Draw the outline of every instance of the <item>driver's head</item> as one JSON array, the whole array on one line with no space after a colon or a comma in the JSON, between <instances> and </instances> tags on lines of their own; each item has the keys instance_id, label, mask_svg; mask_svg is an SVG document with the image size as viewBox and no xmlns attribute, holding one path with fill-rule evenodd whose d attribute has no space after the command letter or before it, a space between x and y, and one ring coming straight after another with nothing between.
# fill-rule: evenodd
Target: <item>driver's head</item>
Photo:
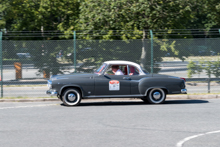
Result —
<instances>
[{"instance_id":1,"label":"driver's head","mask_svg":"<svg viewBox=\"0 0 220 147\"><path fill-rule=\"evenodd\" d=\"M119 68L119 66L118 65L114 65L111 67L113 72L116 72Z\"/></svg>"}]
</instances>

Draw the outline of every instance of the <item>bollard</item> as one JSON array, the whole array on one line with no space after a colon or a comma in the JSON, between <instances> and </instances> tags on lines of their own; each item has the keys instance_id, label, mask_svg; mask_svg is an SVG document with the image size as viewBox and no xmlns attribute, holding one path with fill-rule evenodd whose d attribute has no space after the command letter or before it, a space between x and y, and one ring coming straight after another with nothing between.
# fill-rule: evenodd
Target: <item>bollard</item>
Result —
<instances>
[{"instance_id":1,"label":"bollard","mask_svg":"<svg viewBox=\"0 0 220 147\"><path fill-rule=\"evenodd\" d=\"M21 62L14 62L14 66L16 71L16 80L21 79L22 79L22 66Z\"/></svg>"},{"instance_id":2,"label":"bollard","mask_svg":"<svg viewBox=\"0 0 220 147\"><path fill-rule=\"evenodd\" d=\"M43 78L50 78L50 70L48 69L43 69Z\"/></svg>"}]
</instances>

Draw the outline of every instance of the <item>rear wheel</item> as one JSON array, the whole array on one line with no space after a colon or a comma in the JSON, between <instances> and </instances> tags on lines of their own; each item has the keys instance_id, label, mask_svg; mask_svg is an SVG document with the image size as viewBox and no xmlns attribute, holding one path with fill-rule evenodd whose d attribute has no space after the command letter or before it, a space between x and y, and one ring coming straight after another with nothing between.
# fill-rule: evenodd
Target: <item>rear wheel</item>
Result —
<instances>
[{"instance_id":1,"label":"rear wheel","mask_svg":"<svg viewBox=\"0 0 220 147\"><path fill-rule=\"evenodd\" d=\"M160 104L164 102L166 98L166 94L163 89L159 88L153 88L155 89L151 89L147 97L148 102L152 104Z\"/></svg>"},{"instance_id":2,"label":"rear wheel","mask_svg":"<svg viewBox=\"0 0 220 147\"><path fill-rule=\"evenodd\" d=\"M81 93L76 89L69 89L65 90L62 96L62 100L64 104L64 105L69 106L76 106L80 103L81 99Z\"/></svg>"}]
</instances>

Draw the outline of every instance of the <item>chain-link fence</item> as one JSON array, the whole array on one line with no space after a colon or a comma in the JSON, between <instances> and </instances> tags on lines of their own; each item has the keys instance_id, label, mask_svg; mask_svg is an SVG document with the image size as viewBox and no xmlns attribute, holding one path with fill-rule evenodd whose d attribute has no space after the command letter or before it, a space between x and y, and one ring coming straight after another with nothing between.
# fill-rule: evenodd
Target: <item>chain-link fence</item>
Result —
<instances>
[{"instance_id":1,"label":"chain-link fence","mask_svg":"<svg viewBox=\"0 0 220 147\"><path fill-rule=\"evenodd\" d=\"M8 74L4 76L3 81L16 80L15 71L15 63L19 62L22 66L22 74L21 79L30 78L47 78L51 75L57 74L77 72L93 72L102 62L110 60L126 60L135 62L142 65L150 72L152 71L151 66L151 59L152 57L150 40L146 39L147 40L126 40L128 41L116 40L111 41L105 40L76 40L76 55L74 56L74 40L60 40L38 41L9 41L3 40L2 43L4 71L8 69L12 70L11 72L3 72ZM179 68L184 68L186 72L182 76L187 78L187 66L191 60L197 64L201 61L218 61L220 50L219 48L220 44L219 39L212 39L154 39L153 52L153 61L154 73L166 71L178 71ZM200 75L200 77L208 77L208 75ZM75 60L77 64L73 64ZM211 77L215 77L213 74Z\"/></svg>"},{"instance_id":2,"label":"chain-link fence","mask_svg":"<svg viewBox=\"0 0 220 147\"><path fill-rule=\"evenodd\" d=\"M112 60L123 60L132 61L142 65L149 72L164 74L188 78L218 78L220 75L220 62L219 64L220 56L219 57L220 49L220 42L218 38L202 38L198 39L153 39L153 46L151 46L151 40L147 39L127 40L126 41L120 40L46 40L18 40L20 41L12 40L2 40L2 46L3 76L1 79L5 85L36 84L42 84L46 83L46 79L55 74L66 74L78 72L83 73L92 72L105 61ZM24 96L24 93L18 94L15 93L16 96ZM152 61L152 56L153 58L153 64Z\"/></svg>"}]
</instances>

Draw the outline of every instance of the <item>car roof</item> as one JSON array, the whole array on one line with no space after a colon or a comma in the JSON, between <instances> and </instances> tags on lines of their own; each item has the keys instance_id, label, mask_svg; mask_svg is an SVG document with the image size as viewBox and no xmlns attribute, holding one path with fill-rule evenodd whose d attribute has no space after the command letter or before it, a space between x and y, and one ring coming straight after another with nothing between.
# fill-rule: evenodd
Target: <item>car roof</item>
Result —
<instances>
[{"instance_id":1,"label":"car roof","mask_svg":"<svg viewBox=\"0 0 220 147\"><path fill-rule=\"evenodd\" d=\"M132 65L138 67L140 67L140 65L136 63L130 61L118 60L113 60L109 61L105 61L104 63L109 64L127 64Z\"/></svg>"},{"instance_id":2,"label":"car roof","mask_svg":"<svg viewBox=\"0 0 220 147\"><path fill-rule=\"evenodd\" d=\"M115 65L126 65L126 64L134 66L138 68L140 73L138 74L142 75L146 75L143 71L140 65L136 63L130 61L118 60L112 60L110 61L106 61L103 63L110 65L108 64Z\"/></svg>"}]
</instances>

